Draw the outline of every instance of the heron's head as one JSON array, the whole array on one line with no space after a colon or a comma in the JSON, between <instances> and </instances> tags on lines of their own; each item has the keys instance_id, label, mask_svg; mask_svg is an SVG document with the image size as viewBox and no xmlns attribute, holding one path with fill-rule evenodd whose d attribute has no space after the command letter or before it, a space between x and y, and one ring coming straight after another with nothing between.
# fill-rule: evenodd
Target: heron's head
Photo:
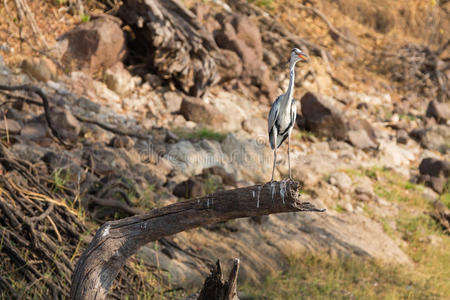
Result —
<instances>
[{"instance_id":1,"label":"heron's head","mask_svg":"<svg viewBox=\"0 0 450 300\"><path fill-rule=\"evenodd\" d=\"M295 63L299 61L304 62L306 62L308 59L308 57L304 52L297 48L294 48L291 53L290 63Z\"/></svg>"}]
</instances>

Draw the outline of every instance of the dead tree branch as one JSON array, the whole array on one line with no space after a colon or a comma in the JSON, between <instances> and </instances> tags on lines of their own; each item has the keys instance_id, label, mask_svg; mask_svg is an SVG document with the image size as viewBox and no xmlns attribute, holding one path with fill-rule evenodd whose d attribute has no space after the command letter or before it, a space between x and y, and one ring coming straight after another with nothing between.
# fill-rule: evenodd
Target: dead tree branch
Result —
<instances>
[{"instance_id":1,"label":"dead tree branch","mask_svg":"<svg viewBox=\"0 0 450 300\"><path fill-rule=\"evenodd\" d=\"M197 299L198 300L206 300L210 299L221 300L240 300L237 296L237 279L239 267L239 259L235 258L233 264L232 268L229 275L228 281L224 282L221 263L220 263L219 259L216 264L211 271L211 275L206 278L204 285Z\"/></svg>"},{"instance_id":2,"label":"dead tree branch","mask_svg":"<svg viewBox=\"0 0 450 300\"><path fill-rule=\"evenodd\" d=\"M78 261L72 278L71 299L105 299L109 289L118 273L129 257L136 253L139 248L152 241L190 229L214 223L226 221L231 219L265 215L284 212L313 211L317 212L324 211L309 203L299 201L299 183L292 181L281 181L232 190L222 191L204 197L177 203L161 208L155 209L143 215L135 216L116 221L107 222L97 231L95 236Z\"/></svg>"}]
</instances>

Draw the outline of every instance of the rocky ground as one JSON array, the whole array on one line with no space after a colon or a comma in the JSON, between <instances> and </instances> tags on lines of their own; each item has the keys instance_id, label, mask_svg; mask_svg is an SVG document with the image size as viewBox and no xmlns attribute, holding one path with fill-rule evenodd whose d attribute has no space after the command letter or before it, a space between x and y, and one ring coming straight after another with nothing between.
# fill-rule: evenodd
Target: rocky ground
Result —
<instances>
[{"instance_id":1,"label":"rocky ground","mask_svg":"<svg viewBox=\"0 0 450 300\"><path fill-rule=\"evenodd\" d=\"M199 289L213 261L219 258L226 261L234 257L241 258L240 280L258 286L271 273L287 268L291 257L318 253L332 257L361 256L387 264L398 264L432 279L432 263L448 265L449 233L450 119L448 41L448 18L449 3L433 7L422 7L419 0L407 8L395 4L397 10L406 9L406 13L385 12L381 0L372 11L361 1L340 1L335 5L326 1L313 1L305 6L294 1L185 1L178 6L157 1L152 12L161 22L145 16L135 0L113 5L111 1L85 1L82 14L75 1L39 4L26 0L43 35L32 31L28 13L18 21L13 18L17 10L12 2L1 6L0 86L31 84L41 89L48 97L49 107L47 115L38 94L27 91L0 91L2 151L0 171L4 179L1 191L15 182L24 190L28 180L18 181L17 169L11 161L19 161L41 180L50 198L72 211L81 224L74 235L62 235L51 227L52 218L33 219L54 243L66 242L74 247L66 249L68 271L99 224L222 189L228 189L266 182L270 179L273 155L268 144L266 121L271 102L288 87L287 63L292 46L300 47L310 55L310 62L296 68L297 123L292 137L291 156L294 179L304 184L302 198L328 210L324 213L302 213L273 215L258 219L242 219L181 233L142 247L132 266L142 278L155 273L157 284L189 290ZM34 280L26 275L0 271L0 285L7 295L49 295L51 289L27 288L25 283ZM0 246L4 265L19 267L24 260L39 260L39 253L25 254L18 250L23 260L16 260ZM279 152L275 178L287 177L287 153L284 145ZM427 12L432 15L437 36L417 31ZM28 199L28 194L6 189L12 196L2 198L2 207L14 208L14 195ZM15 226L2 209L0 223L5 232ZM450 287L437 280L438 299L450 291ZM152 289L146 297L173 297ZM439 261L431 262L423 257L433 252ZM357 7L365 19L352 19ZM21 215L36 213L25 205ZM414 12L416 24L406 26ZM40 273L45 273L42 263L35 262ZM439 275L449 278L450 274L444 270ZM40 202L43 211L51 205ZM430 36L426 44L422 36Z\"/></svg>"}]
</instances>

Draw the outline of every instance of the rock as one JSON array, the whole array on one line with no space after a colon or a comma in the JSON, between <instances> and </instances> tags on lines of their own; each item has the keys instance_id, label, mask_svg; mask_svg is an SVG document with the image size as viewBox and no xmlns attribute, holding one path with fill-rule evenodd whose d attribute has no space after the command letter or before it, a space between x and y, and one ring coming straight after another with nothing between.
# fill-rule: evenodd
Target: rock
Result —
<instances>
[{"instance_id":1,"label":"rock","mask_svg":"<svg viewBox=\"0 0 450 300\"><path fill-rule=\"evenodd\" d=\"M46 124L43 122L39 122L38 120L34 120L25 124L20 133L23 138L34 142L42 146L47 146L51 144L52 140L48 134Z\"/></svg>"},{"instance_id":2,"label":"rock","mask_svg":"<svg viewBox=\"0 0 450 300\"><path fill-rule=\"evenodd\" d=\"M51 117L52 121L55 125L58 132L64 140L68 140L72 142L76 141L81 130L81 127L79 122L73 115L70 111L61 107L55 106L51 108Z\"/></svg>"},{"instance_id":3,"label":"rock","mask_svg":"<svg viewBox=\"0 0 450 300\"><path fill-rule=\"evenodd\" d=\"M430 101L426 111L426 117L432 118L431 117L435 118L438 123L445 124L449 119L450 121L450 102L439 102L435 100L431 100L433 101Z\"/></svg>"},{"instance_id":4,"label":"rock","mask_svg":"<svg viewBox=\"0 0 450 300\"><path fill-rule=\"evenodd\" d=\"M203 169L215 166L221 166L226 167L222 164L225 161L224 156L219 143L215 141L205 140L195 143L185 140L183 140L175 144L169 145L168 150L164 157L168 161L178 170L185 175L191 176L201 173ZM225 169L229 170L231 169L227 168Z\"/></svg>"},{"instance_id":5,"label":"rock","mask_svg":"<svg viewBox=\"0 0 450 300\"><path fill-rule=\"evenodd\" d=\"M97 103L90 100L84 97L81 97L76 100L76 102L77 106L85 110L86 111L98 114L100 111L101 106Z\"/></svg>"},{"instance_id":6,"label":"rock","mask_svg":"<svg viewBox=\"0 0 450 300\"><path fill-rule=\"evenodd\" d=\"M346 211L349 212L353 212L354 209L353 208L352 204L349 202L345 202L344 206L343 206Z\"/></svg>"},{"instance_id":7,"label":"rock","mask_svg":"<svg viewBox=\"0 0 450 300\"><path fill-rule=\"evenodd\" d=\"M66 65L70 66L82 71L93 74L103 69L109 68L121 60L125 56L126 50L124 34L120 26L122 21L114 17L108 16L95 19L89 22L79 24L78 26L62 35L58 40L63 53L62 60Z\"/></svg>"},{"instance_id":8,"label":"rock","mask_svg":"<svg viewBox=\"0 0 450 300\"><path fill-rule=\"evenodd\" d=\"M189 121L193 121L197 123L211 125L215 127L220 127L225 120L224 115L213 106L197 98L185 97L181 105L180 111L183 116Z\"/></svg>"},{"instance_id":9,"label":"rock","mask_svg":"<svg viewBox=\"0 0 450 300\"><path fill-rule=\"evenodd\" d=\"M239 101L236 96L227 92L221 92L216 93L218 94L213 97L206 97L215 109L216 112L220 112L224 116L224 121L216 126L216 130L228 132L231 131L231 132L241 130L243 121L249 118L247 111L246 102L245 100Z\"/></svg>"},{"instance_id":10,"label":"rock","mask_svg":"<svg viewBox=\"0 0 450 300\"><path fill-rule=\"evenodd\" d=\"M250 139L231 133L230 132L222 143L222 149L224 154L226 154L225 162L229 162L235 171L233 175L238 180L244 179L255 182L267 182L270 176L272 170L273 152L266 145L255 139ZM229 170L225 167L227 171Z\"/></svg>"},{"instance_id":11,"label":"rock","mask_svg":"<svg viewBox=\"0 0 450 300\"><path fill-rule=\"evenodd\" d=\"M421 162L419 166L419 170L421 175L421 180L431 185L434 191L440 194L442 194L449 179L450 175L450 162L437 159L433 158L424 158Z\"/></svg>"},{"instance_id":12,"label":"rock","mask_svg":"<svg viewBox=\"0 0 450 300\"><path fill-rule=\"evenodd\" d=\"M396 137L397 143L402 144L407 144L409 137L408 133L403 129L398 129L396 133Z\"/></svg>"},{"instance_id":13,"label":"rock","mask_svg":"<svg viewBox=\"0 0 450 300\"><path fill-rule=\"evenodd\" d=\"M370 198L374 197L373 185L371 180L367 177L363 176L365 177L357 177L355 180L355 190L354 190L357 195L364 195L369 197Z\"/></svg>"},{"instance_id":14,"label":"rock","mask_svg":"<svg viewBox=\"0 0 450 300\"><path fill-rule=\"evenodd\" d=\"M307 129L312 131L318 135L334 138L341 140L346 139L347 133L347 128L342 113L334 108L329 101L319 94L308 92L300 99L303 118L305 119L305 124Z\"/></svg>"},{"instance_id":15,"label":"rock","mask_svg":"<svg viewBox=\"0 0 450 300\"><path fill-rule=\"evenodd\" d=\"M144 177L147 182L147 184L151 184L155 186L155 187L159 189L160 188L166 183L166 174L161 169L156 166L151 164L146 164L138 163L133 166L133 172L134 172Z\"/></svg>"},{"instance_id":16,"label":"rock","mask_svg":"<svg viewBox=\"0 0 450 300\"><path fill-rule=\"evenodd\" d=\"M350 130L348 133L348 138L350 143L354 146L358 148L363 149L376 148L376 144L372 142L366 131L362 130L354 131L356 130Z\"/></svg>"},{"instance_id":17,"label":"rock","mask_svg":"<svg viewBox=\"0 0 450 300\"><path fill-rule=\"evenodd\" d=\"M169 145L169 150L164 157L178 170L184 174L189 176L199 174L205 169L216 166L219 166L225 169L227 173L231 173L236 180L240 180L244 179L255 182L266 182L272 168L272 164L266 162L272 162L272 153L266 146L253 139L249 139L229 133L221 145L217 141L203 140L199 142L192 142L183 140L175 144Z\"/></svg>"},{"instance_id":18,"label":"rock","mask_svg":"<svg viewBox=\"0 0 450 300\"><path fill-rule=\"evenodd\" d=\"M214 16L212 12L211 14L211 7L203 3L196 3L194 7L192 9L195 14L196 14L197 18L202 24L206 29L208 32L212 33L216 30L220 29L221 25L214 19Z\"/></svg>"},{"instance_id":19,"label":"rock","mask_svg":"<svg viewBox=\"0 0 450 300\"><path fill-rule=\"evenodd\" d=\"M409 148L400 146L392 141L382 141L380 143L378 156L380 161L381 165L388 168L397 168L397 171L401 170L397 167L404 166L409 166L410 162L414 161L417 153L418 149Z\"/></svg>"},{"instance_id":20,"label":"rock","mask_svg":"<svg viewBox=\"0 0 450 300\"><path fill-rule=\"evenodd\" d=\"M215 17L221 25L220 29L214 31L214 37L217 45L223 49L231 50L237 54L241 60L243 68L242 77L250 84L256 85L259 88L256 93L261 93L270 99L275 98L276 86L270 78L270 70L263 61L263 50L261 34L257 25L253 23L251 19L245 16L239 15L233 15L220 13ZM233 61L223 65L226 69L228 65L232 64L236 66L232 71L228 70L225 74L226 77L237 75L239 72L239 64ZM224 56L229 56L226 52Z\"/></svg>"},{"instance_id":21,"label":"rock","mask_svg":"<svg viewBox=\"0 0 450 300\"><path fill-rule=\"evenodd\" d=\"M129 150L134 147L134 141L130 137L121 135L115 135L111 140L109 144L111 147L118 148L124 148L128 150Z\"/></svg>"},{"instance_id":22,"label":"rock","mask_svg":"<svg viewBox=\"0 0 450 300\"><path fill-rule=\"evenodd\" d=\"M226 172L226 171L223 167L215 166L214 167L203 169L202 174L205 178L208 176L213 175L217 175L221 177L223 184L230 186L236 186L237 184L235 177L230 173Z\"/></svg>"},{"instance_id":23,"label":"rock","mask_svg":"<svg viewBox=\"0 0 450 300\"><path fill-rule=\"evenodd\" d=\"M115 173L119 173L129 169L129 167L124 159L118 155L111 149L104 146L97 144L95 144L90 147L86 148L85 149L82 155L84 165L89 166L96 175L103 176L110 175Z\"/></svg>"},{"instance_id":24,"label":"rock","mask_svg":"<svg viewBox=\"0 0 450 300\"><path fill-rule=\"evenodd\" d=\"M176 185L173 191L173 194L178 197L182 197L188 199L199 197L203 196L205 194L203 184L197 180L193 179L189 179L177 185Z\"/></svg>"},{"instance_id":25,"label":"rock","mask_svg":"<svg viewBox=\"0 0 450 300\"><path fill-rule=\"evenodd\" d=\"M174 253L168 255L166 247L161 247L161 242L156 242L150 243L140 248L137 252L136 257L146 265L152 268L165 270L162 281L170 282L172 287L183 287L190 290L198 289L199 286L202 286L205 279L205 274L208 274L208 268L206 267L201 268L198 263L198 258L193 257L192 253L187 253L183 251L179 251L180 247L176 248L170 248Z\"/></svg>"},{"instance_id":26,"label":"rock","mask_svg":"<svg viewBox=\"0 0 450 300\"><path fill-rule=\"evenodd\" d=\"M183 99L181 95L178 93L170 91L163 93L163 95L164 103L166 108L169 113L175 113L180 111Z\"/></svg>"},{"instance_id":27,"label":"rock","mask_svg":"<svg viewBox=\"0 0 450 300\"><path fill-rule=\"evenodd\" d=\"M12 152L16 155L21 159L28 161L34 164L41 160L41 159L47 151L47 149L33 144L16 143L14 144L13 144L11 148Z\"/></svg>"},{"instance_id":28,"label":"rock","mask_svg":"<svg viewBox=\"0 0 450 300\"><path fill-rule=\"evenodd\" d=\"M80 172L82 172L82 168L80 167L81 163L81 159L75 155L67 151L58 152L48 151L41 158L42 161L46 163L50 171L54 171L58 169L65 169L69 170L71 176L77 175Z\"/></svg>"},{"instance_id":29,"label":"rock","mask_svg":"<svg viewBox=\"0 0 450 300\"><path fill-rule=\"evenodd\" d=\"M45 82L50 80L57 81L57 70L55 65L50 59L46 58L42 58L32 57L33 58L28 58L23 61L21 65L22 70L31 76L40 81L44 81Z\"/></svg>"},{"instance_id":30,"label":"rock","mask_svg":"<svg viewBox=\"0 0 450 300\"><path fill-rule=\"evenodd\" d=\"M119 95L123 97L129 95L135 88L135 82L132 77L130 73L125 69L123 63L119 61L105 71L104 77L107 87L115 92Z\"/></svg>"},{"instance_id":31,"label":"rock","mask_svg":"<svg viewBox=\"0 0 450 300\"><path fill-rule=\"evenodd\" d=\"M413 130L409 135L419 141L423 147L432 150L436 150L445 153L450 149L449 140L450 142L450 126L435 124L437 125L432 125L426 128L418 129Z\"/></svg>"},{"instance_id":32,"label":"rock","mask_svg":"<svg viewBox=\"0 0 450 300\"><path fill-rule=\"evenodd\" d=\"M426 174L435 177L443 176L445 177L449 177L450 173L450 162L445 161L436 159L434 158L424 158L421 162L419 166L420 175L421 174Z\"/></svg>"},{"instance_id":33,"label":"rock","mask_svg":"<svg viewBox=\"0 0 450 300\"><path fill-rule=\"evenodd\" d=\"M266 139L267 131L267 120L262 118L255 117L251 117L251 118L246 119L242 124L243 129L259 139L261 138Z\"/></svg>"},{"instance_id":34,"label":"rock","mask_svg":"<svg viewBox=\"0 0 450 300\"><path fill-rule=\"evenodd\" d=\"M228 81L240 77L242 73L243 69L242 61L236 53L230 50L225 49L221 49L222 56L218 62L218 71L221 77L219 83L227 82Z\"/></svg>"},{"instance_id":35,"label":"rock","mask_svg":"<svg viewBox=\"0 0 450 300\"><path fill-rule=\"evenodd\" d=\"M21 130L21 125L15 120L7 118L3 119L2 117L2 121L0 118L0 133L3 134L7 133L10 134L19 134L19 133Z\"/></svg>"},{"instance_id":36,"label":"rock","mask_svg":"<svg viewBox=\"0 0 450 300\"><path fill-rule=\"evenodd\" d=\"M341 172L336 172L331 174L329 179L329 183L339 188L342 192L346 193L350 192L350 190L352 186L352 181L350 177L345 173Z\"/></svg>"},{"instance_id":37,"label":"rock","mask_svg":"<svg viewBox=\"0 0 450 300\"><path fill-rule=\"evenodd\" d=\"M253 23L248 17L237 15L232 16L220 14L217 17L222 26L221 30L218 30L214 32L216 42L220 48L231 50L237 53L243 62L245 76L254 76L259 77L260 68L263 57L263 51L261 35L258 26Z\"/></svg>"},{"instance_id":38,"label":"rock","mask_svg":"<svg viewBox=\"0 0 450 300\"><path fill-rule=\"evenodd\" d=\"M376 148L378 145L374 128L372 126L367 120L361 119L350 119L347 124L347 128L349 129L348 134L347 132L349 142L354 146L358 148L363 149Z\"/></svg>"}]
</instances>

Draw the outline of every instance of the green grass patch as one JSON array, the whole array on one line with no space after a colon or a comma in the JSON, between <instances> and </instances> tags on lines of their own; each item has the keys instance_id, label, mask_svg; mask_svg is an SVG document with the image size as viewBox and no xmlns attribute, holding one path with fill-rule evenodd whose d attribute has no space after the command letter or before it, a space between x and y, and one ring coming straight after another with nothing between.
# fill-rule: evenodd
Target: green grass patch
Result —
<instances>
[{"instance_id":1,"label":"green grass patch","mask_svg":"<svg viewBox=\"0 0 450 300\"><path fill-rule=\"evenodd\" d=\"M303 140L303 139L307 139L315 137L315 134L313 132L304 130L295 130L292 135L294 139Z\"/></svg>"},{"instance_id":2,"label":"green grass patch","mask_svg":"<svg viewBox=\"0 0 450 300\"><path fill-rule=\"evenodd\" d=\"M450 209L450 192L446 192L448 193L445 193L440 196L440 200Z\"/></svg>"},{"instance_id":3,"label":"green grass patch","mask_svg":"<svg viewBox=\"0 0 450 300\"><path fill-rule=\"evenodd\" d=\"M442 290L436 290L434 285L430 286L428 281L420 278L416 280L410 270L403 267L390 264L386 264L365 258L353 256L349 257L332 258L326 255L309 255L291 259L288 270L268 276L264 283L257 288L246 285L242 286L243 290L257 299L281 299L285 300L304 299L438 299L444 295Z\"/></svg>"},{"instance_id":4,"label":"green grass patch","mask_svg":"<svg viewBox=\"0 0 450 300\"><path fill-rule=\"evenodd\" d=\"M217 176L213 175L210 175L205 179L204 188L205 195L211 194L217 191L218 190L223 188L223 184L221 178Z\"/></svg>"},{"instance_id":5,"label":"green grass patch","mask_svg":"<svg viewBox=\"0 0 450 300\"><path fill-rule=\"evenodd\" d=\"M430 207L430 203L421 195L424 190L423 185L415 184L410 182L400 175L391 170L385 169L372 169L373 175L377 179L374 183L374 191L376 195L392 203L402 203L417 209L427 209Z\"/></svg>"},{"instance_id":6,"label":"green grass patch","mask_svg":"<svg viewBox=\"0 0 450 300\"><path fill-rule=\"evenodd\" d=\"M214 131L210 129L206 128L201 128L193 130L189 130L182 128L178 128L173 130L174 133L181 138L191 140L203 140L201 139L214 140L220 142L221 142L226 138L227 134L225 133Z\"/></svg>"},{"instance_id":7,"label":"green grass patch","mask_svg":"<svg viewBox=\"0 0 450 300\"><path fill-rule=\"evenodd\" d=\"M345 210L341 205L337 204L335 208L336 212L341 213L345 212Z\"/></svg>"},{"instance_id":8,"label":"green grass patch","mask_svg":"<svg viewBox=\"0 0 450 300\"><path fill-rule=\"evenodd\" d=\"M250 0L249 2L253 3L254 4L259 7L269 9L267 10L272 10L274 9L273 4L273 0Z\"/></svg>"}]
</instances>

